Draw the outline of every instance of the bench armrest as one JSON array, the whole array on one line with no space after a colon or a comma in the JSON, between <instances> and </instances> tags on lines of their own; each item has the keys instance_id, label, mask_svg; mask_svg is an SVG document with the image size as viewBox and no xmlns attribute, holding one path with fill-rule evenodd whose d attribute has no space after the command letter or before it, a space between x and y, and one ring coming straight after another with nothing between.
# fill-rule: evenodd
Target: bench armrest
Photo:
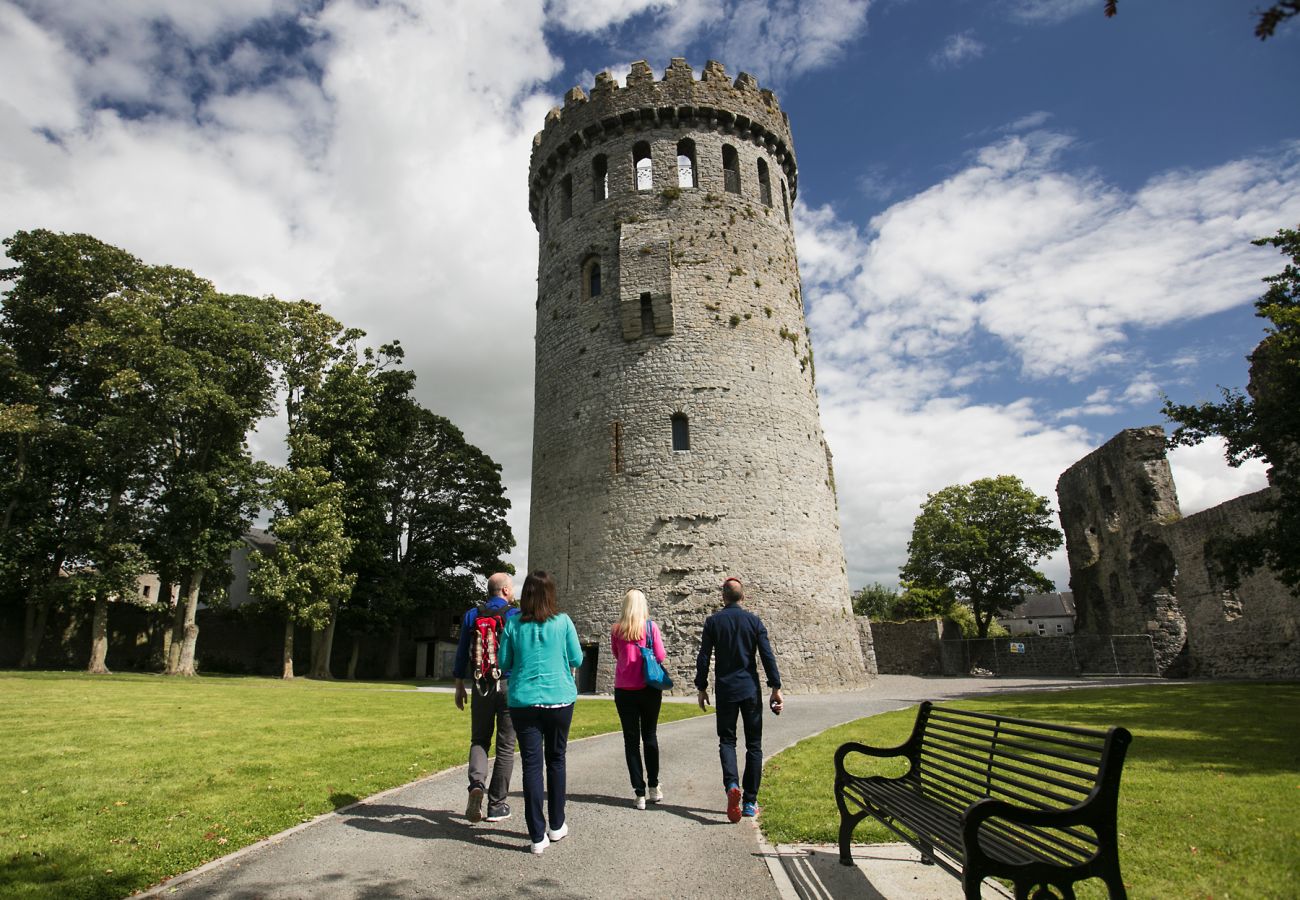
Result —
<instances>
[{"instance_id":1,"label":"bench armrest","mask_svg":"<svg viewBox=\"0 0 1300 900\"><path fill-rule=\"evenodd\" d=\"M1071 807L1046 810L1028 808L997 799L984 798L971 805L961 816L963 849L966 859L988 858L979 847L978 834L981 825L990 818L999 818L1022 825L1061 828L1079 825L1095 826L1093 811L1088 808L1092 805L1093 795Z\"/></svg>"},{"instance_id":2,"label":"bench armrest","mask_svg":"<svg viewBox=\"0 0 1300 900\"><path fill-rule=\"evenodd\" d=\"M848 774L844 768L844 759L849 753L854 752L873 757L885 757L910 756L913 741L909 741L896 747L888 748L878 748L856 742L846 742L837 749L834 759L837 779Z\"/></svg>"}]
</instances>

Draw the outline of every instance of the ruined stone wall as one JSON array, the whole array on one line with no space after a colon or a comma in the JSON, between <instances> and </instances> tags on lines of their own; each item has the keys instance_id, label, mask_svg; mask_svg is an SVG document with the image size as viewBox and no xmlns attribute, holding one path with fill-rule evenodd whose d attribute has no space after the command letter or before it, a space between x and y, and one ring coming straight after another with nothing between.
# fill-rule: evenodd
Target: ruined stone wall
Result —
<instances>
[{"instance_id":1,"label":"ruined stone wall","mask_svg":"<svg viewBox=\"0 0 1300 900\"><path fill-rule=\"evenodd\" d=\"M868 676L860 630L851 611L829 452L821 429L789 207L795 194L797 172L786 119L773 96L744 74L732 84L719 64L711 62L698 82L684 62L675 59L661 82L637 62L624 88L602 75L590 98L575 88L536 139L529 178L530 200L540 239L532 495L529 566L555 572L563 608L573 616L583 643L597 654L596 690L612 688L609 630L628 587L645 591L666 639L669 667L681 691L690 691L702 621L721 605L719 586L728 575L743 579L749 608L765 620L787 684L794 691L861 685ZM634 159L642 144L649 147L654 185L638 191ZM695 155L686 186L679 186L678 153L684 146ZM689 428L689 449L674 449L674 417ZM735 158L734 178L723 169L726 158Z\"/></svg>"},{"instance_id":2,"label":"ruined stone wall","mask_svg":"<svg viewBox=\"0 0 1300 900\"><path fill-rule=\"evenodd\" d=\"M1189 516L1166 530L1178 567L1177 596L1188 626L1188 675L1211 677L1300 677L1300 604L1272 574L1263 570L1245 578L1237 590L1228 590L1207 550L1217 537L1237 531L1252 531L1268 518L1259 508L1275 489L1269 488Z\"/></svg>"},{"instance_id":3,"label":"ruined stone wall","mask_svg":"<svg viewBox=\"0 0 1300 900\"><path fill-rule=\"evenodd\" d=\"M877 622L872 624L872 638L878 672L882 674L933 676L944 674L941 657L943 624L939 618L904 622Z\"/></svg>"},{"instance_id":4,"label":"ruined stone wall","mask_svg":"<svg viewBox=\"0 0 1300 900\"><path fill-rule=\"evenodd\" d=\"M1165 434L1160 426L1125 430L1069 468L1058 480L1057 491L1077 614L1076 630L1083 634L1147 634L1152 637L1159 673L1179 674L1186 638L1186 623L1175 596L1176 562L1164 528L1180 518L1176 492L1165 453Z\"/></svg>"}]
</instances>

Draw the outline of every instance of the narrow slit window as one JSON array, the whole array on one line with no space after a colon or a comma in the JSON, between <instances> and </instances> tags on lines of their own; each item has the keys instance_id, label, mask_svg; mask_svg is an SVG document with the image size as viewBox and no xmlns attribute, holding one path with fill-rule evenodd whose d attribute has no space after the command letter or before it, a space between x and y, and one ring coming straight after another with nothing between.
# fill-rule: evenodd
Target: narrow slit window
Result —
<instances>
[{"instance_id":1,"label":"narrow slit window","mask_svg":"<svg viewBox=\"0 0 1300 900\"><path fill-rule=\"evenodd\" d=\"M695 143L689 139L683 139L677 145L677 160L678 188L693 188L698 187L695 157Z\"/></svg>"},{"instance_id":2,"label":"narrow slit window","mask_svg":"<svg viewBox=\"0 0 1300 900\"><path fill-rule=\"evenodd\" d=\"M653 189L653 166L649 142L638 142L633 149L633 158L636 188L639 191L647 191Z\"/></svg>"},{"instance_id":3,"label":"narrow slit window","mask_svg":"<svg viewBox=\"0 0 1300 900\"><path fill-rule=\"evenodd\" d=\"M785 218L788 225L791 220L787 186L785 181L781 180L781 193Z\"/></svg>"},{"instance_id":4,"label":"narrow slit window","mask_svg":"<svg viewBox=\"0 0 1300 900\"><path fill-rule=\"evenodd\" d=\"M562 221L569 219L572 215L573 183L572 175L567 175L561 180L560 187L560 217Z\"/></svg>"},{"instance_id":5,"label":"narrow slit window","mask_svg":"<svg viewBox=\"0 0 1300 900\"><path fill-rule=\"evenodd\" d=\"M678 412L671 417L672 442L674 451L689 451L690 447L689 424L688 416Z\"/></svg>"},{"instance_id":6,"label":"narrow slit window","mask_svg":"<svg viewBox=\"0 0 1300 900\"><path fill-rule=\"evenodd\" d=\"M738 154L735 147L725 143L722 148L722 156L724 180L724 187L727 192L739 194L741 189Z\"/></svg>"},{"instance_id":7,"label":"narrow slit window","mask_svg":"<svg viewBox=\"0 0 1300 900\"><path fill-rule=\"evenodd\" d=\"M610 430L611 434L611 466L613 474L622 474L623 467L622 428L620 421L611 422Z\"/></svg>"},{"instance_id":8,"label":"narrow slit window","mask_svg":"<svg viewBox=\"0 0 1300 900\"><path fill-rule=\"evenodd\" d=\"M757 169L760 192L760 200L765 206L772 207L772 193L770 179L769 170L766 160L760 158L757 162Z\"/></svg>"},{"instance_id":9,"label":"narrow slit window","mask_svg":"<svg viewBox=\"0 0 1300 900\"><path fill-rule=\"evenodd\" d=\"M593 201L598 202L605 200L609 197L608 182L608 166L607 157L602 154L594 157L592 161L592 179Z\"/></svg>"},{"instance_id":10,"label":"narrow slit window","mask_svg":"<svg viewBox=\"0 0 1300 900\"><path fill-rule=\"evenodd\" d=\"M642 332L643 335L653 335L655 328L653 308L651 294L643 292L640 296L640 308Z\"/></svg>"},{"instance_id":11,"label":"narrow slit window","mask_svg":"<svg viewBox=\"0 0 1300 900\"><path fill-rule=\"evenodd\" d=\"M602 287L601 280L601 269L599 257L590 257L583 266L583 289L584 299L590 299L600 296Z\"/></svg>"}]
</instances>

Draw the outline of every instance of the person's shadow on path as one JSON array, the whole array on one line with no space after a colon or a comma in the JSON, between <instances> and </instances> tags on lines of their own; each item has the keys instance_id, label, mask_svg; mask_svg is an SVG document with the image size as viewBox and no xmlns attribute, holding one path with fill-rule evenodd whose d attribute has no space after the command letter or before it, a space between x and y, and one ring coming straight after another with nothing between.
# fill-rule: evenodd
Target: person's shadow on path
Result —
<instances>
[{"instance_id":1,"label":"person's shadow on path","mask_svg":"<svg viewBox=\"0 0 1300 900\"><path fill-rule=\"evenodd\" d=\"M725 819L725 810L718 810L689 807L669 802L647 803L645 813L633 809L630 799L597 794L575 794L571 793L567 795L568 801L598 805L630 810L639 814L652 814L656 811L669 814L705 825L733 825Z\"/></svg>"},{"instance_id":2,"label":"person's shadow on path","mask_svg":"<svg viewBox=\"0 0 1300 900\"><path fill-rule=\"evenodd\" d=\"M366 804L339 814L345 817L344 824L359 830L396 835L421 840L452 840L519 852L527 852L531 849L525 834L487 822L471 825L463 815L440 809L425 809L393 804Z\"/></svg>"}]
</instances>

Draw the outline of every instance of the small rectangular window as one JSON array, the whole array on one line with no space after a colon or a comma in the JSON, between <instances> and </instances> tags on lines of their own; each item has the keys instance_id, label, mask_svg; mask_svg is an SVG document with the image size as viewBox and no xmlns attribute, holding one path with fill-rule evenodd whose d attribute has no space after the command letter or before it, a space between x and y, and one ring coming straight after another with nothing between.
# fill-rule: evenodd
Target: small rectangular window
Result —
<instances>
[{"instance_id":1,"label":"small rectangular window","mask_svg":"<svg viewBox=\"0 0 1300 900\"><path fill-rule=\"evenodd\" d=\"M671 417L673 451L689 451L690 447L689 428L689 422L687 416L679 413Z\"/></svg>"},{"instance_id":2,"label":"small rectangular window","mask_svg":"<svg viewBox=\"0 0 1300 900\"><path fill-rule=\"evenodd\" d=\"M611 435L611 466L613 474L621 474L623 470L622 439L622 433L621 422L616 421L611 423L610 429Z\"/></svg>"}]
</instances>

